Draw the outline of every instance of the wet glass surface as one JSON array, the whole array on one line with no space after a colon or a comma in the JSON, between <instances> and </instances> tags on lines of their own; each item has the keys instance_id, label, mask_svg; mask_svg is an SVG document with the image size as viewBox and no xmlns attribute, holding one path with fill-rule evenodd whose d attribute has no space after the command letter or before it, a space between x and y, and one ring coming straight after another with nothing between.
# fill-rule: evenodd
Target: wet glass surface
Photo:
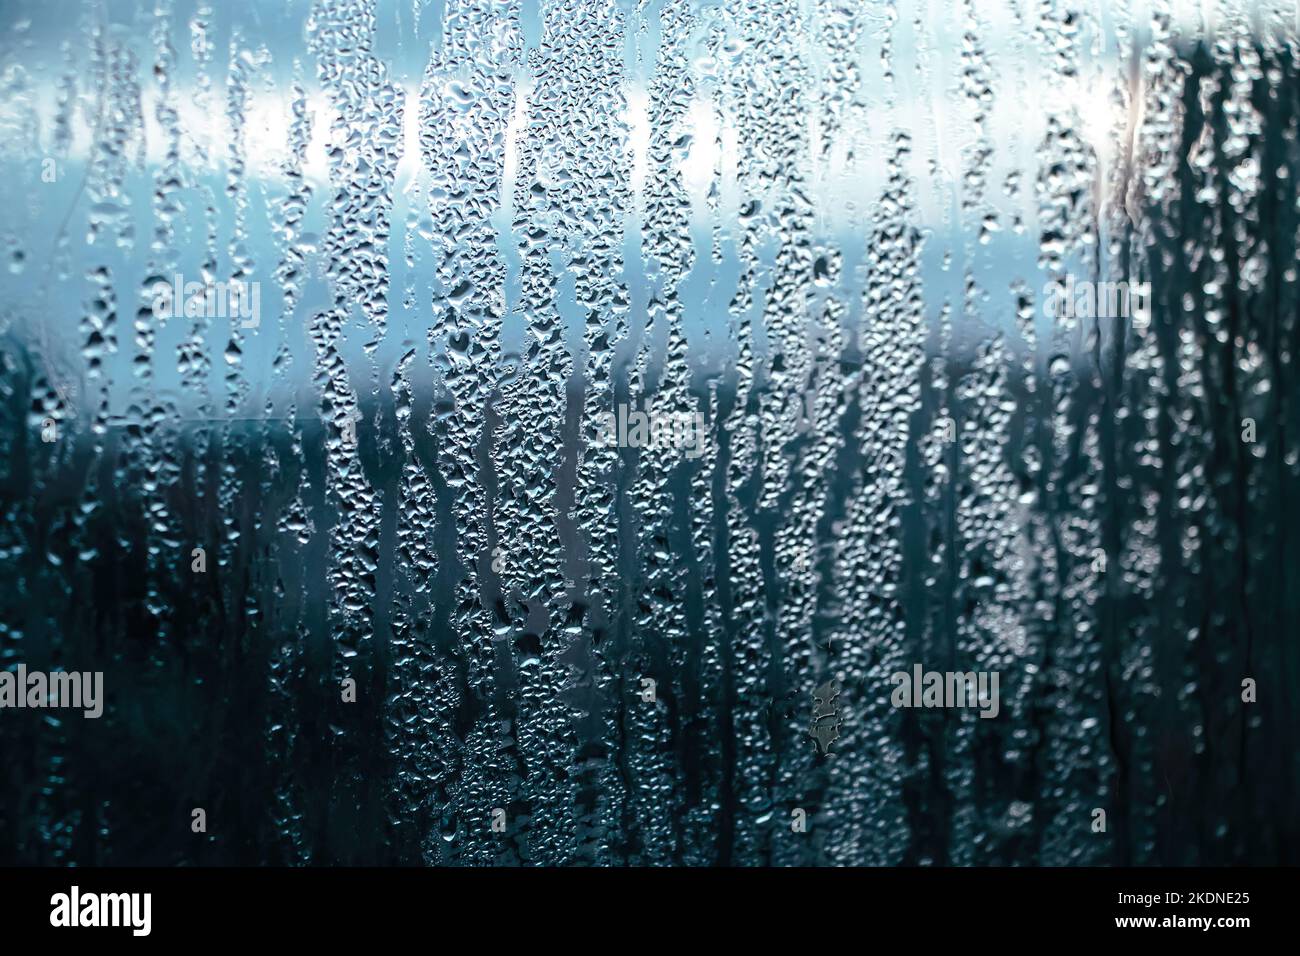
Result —
<instances>
[{"instance_id":1,"label":"wet glass surface","mask_svg":"<svg viewBox=\"0 0 1300 956\"><path fill-rule=\"evenodd\" d=\"M0 864L1043 865L1296 863L1300 857L1300 566L1297 241L1300 236L1300 14L1287 2L630 0L8 2L0 14L0 668L16 676L0 693ZM90 718L48 689L31 698L31 673L102 674L101 714Z\"/></svg>"}]
</instances>

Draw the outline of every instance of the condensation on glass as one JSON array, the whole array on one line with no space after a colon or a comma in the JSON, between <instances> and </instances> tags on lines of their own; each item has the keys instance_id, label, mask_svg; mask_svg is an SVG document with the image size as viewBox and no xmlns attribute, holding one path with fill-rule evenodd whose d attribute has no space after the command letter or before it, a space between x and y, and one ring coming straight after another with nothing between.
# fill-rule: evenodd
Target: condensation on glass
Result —
<instances>
[{"instance_id":1,"label":"condensation on glass","mask_svg":"<svg viewBox=\"0 0 1300 956\"><path fill-rule=\"evenodd\" d=\"M516 0L11 2L0 10L0 666L103 672L107 706L98 721L60 710L0 712L0 862L106 864L1145 864L1296 863L1300 666L1300 384L1296 363L1300 57L1295 0L1161 1ZM898 702L896 676L996 674L997 707Z\"/></svg>"}]
</instances>

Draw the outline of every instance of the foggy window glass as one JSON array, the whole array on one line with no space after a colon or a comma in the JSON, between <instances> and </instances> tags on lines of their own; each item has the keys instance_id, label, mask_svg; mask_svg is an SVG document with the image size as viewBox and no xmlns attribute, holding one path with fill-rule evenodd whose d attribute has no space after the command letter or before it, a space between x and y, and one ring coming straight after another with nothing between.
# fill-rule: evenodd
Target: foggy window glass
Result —
<instances>
[{"instance_id":1,"label":"foggy window glass","mask_svg":"<svg viewBox=\"0 0 1300 956\"><path fill-rule=\"evenodd\" d=\"M1294 0L748 0L289 0L5 0L0 16L0 665L0 863L62 865L1216 865L1299 861L1300 379L1296 367L1300 222L1300 17Z\"/></svg>"}]
</instances>

